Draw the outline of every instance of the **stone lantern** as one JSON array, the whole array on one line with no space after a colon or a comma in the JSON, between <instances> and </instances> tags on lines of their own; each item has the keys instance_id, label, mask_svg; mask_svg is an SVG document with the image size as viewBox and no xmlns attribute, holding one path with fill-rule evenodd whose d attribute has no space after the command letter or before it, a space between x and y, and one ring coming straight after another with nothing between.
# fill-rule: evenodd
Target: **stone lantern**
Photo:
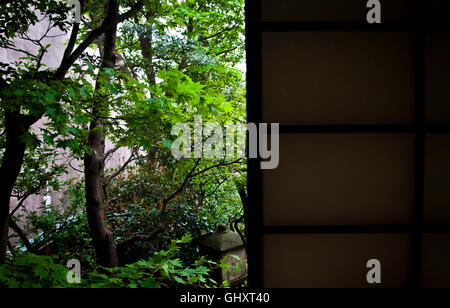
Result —
<instances>
[{"instance_id":1,"label":"stone lantern","mask_svg":"<svg viewBox=\"0 0 450 308\"><path fill-rule=\"evenodd\" d=\"M247 257L243 242L240 236L237 232L229 231L225 225L219 225L218 230L214 233L205 235L196 240L200 247L200 252L213 261L218 262L223 259L227 255L229 255L226 263L231 265L231 268L227 270L219 269L216 271L215 276L216 281L223 282L227 280L227 272L229 272L229 282L232 287L244 281L247 277ZM239 269L237 273L235 269L237 265ZM234 257L232 256L237 256L241 261Z\"/></svg>"}]
</instances>

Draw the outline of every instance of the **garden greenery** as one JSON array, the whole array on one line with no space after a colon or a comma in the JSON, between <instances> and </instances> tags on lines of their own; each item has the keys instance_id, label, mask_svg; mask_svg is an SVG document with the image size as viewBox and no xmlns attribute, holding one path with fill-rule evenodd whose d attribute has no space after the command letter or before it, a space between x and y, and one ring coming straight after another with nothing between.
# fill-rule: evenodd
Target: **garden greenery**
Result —
<instances>
[{"instance_id":1,"label":"garden greenery","mask_svg":"<svg viewBox=\"0 0 450 308\"><path fill-rule=\"evenodd\" d=\"M235 160L206 158L177 160L172 156L171 147L176 137L170 134L175 123L194 123L195 116L202 116L205 122L239 124L246 123L246 94L244 73L238 68L244 61L244 0L130 0L80 0L82 23L76 24L70 17L74 9L62 0L26 0L0 3L0 52L7 50L20 54L20 58L0 65L0 285L7 287L68 287L66 261L74 258L82 262L82 287L224 287L210 278L213 267L230 270L224 262L215 264L200 256L192 239L216 230L217 224L225 224L239 232L245 243L246 225L246 159ZM32 207L26 206L33 195L46 196L58 192L62 199ZM63 52L48 42L52 37L52 31L65 34L68 40ZM46 58L54 47L63 57L57 68L46 67ZM109 162L115 153L129 153L119 165L111 166ZM49 25L38 37L30 37L30 28L44 24ZM36 47L35 51L20 49L19 39ZM107 140L113 144L113 148L106 148Z\"/></svg>"}]
</instances>

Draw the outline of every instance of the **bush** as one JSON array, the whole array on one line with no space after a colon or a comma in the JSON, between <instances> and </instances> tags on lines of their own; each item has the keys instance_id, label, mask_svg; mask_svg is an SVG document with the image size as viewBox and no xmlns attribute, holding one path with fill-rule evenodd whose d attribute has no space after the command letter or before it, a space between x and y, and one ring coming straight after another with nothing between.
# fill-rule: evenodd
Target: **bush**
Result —
<instances>
[{"instance_id":1,"label":"bush","mask_svg":"<svg viewBox=\"0 0 450 308\"><path fill-rule=\"evenodd\" d=\"M233 179L227 170L215 170L191 181L183 192L178 195L168 204L166 216L166 232L159 234L152 243L137 243L133 245L128 263L132 263L142 259L146 259L151 255L161 249L167 249L173 239L181 238L185 234L189 233L196 237L207 233L214 232L219 224L230 225L230 221L242 215L242 204ZM178 173L177 164L166 158L159 156L160 170L155 166L136 168L112 182L107 195L113 200L108 215L108 222L117 242L138 234L150 234L160 221L161 203L163 197L176 190L181 184L173 181L174 175ZM184 243L177 255L187 264L195 262L196 251L194 246ZM222 182L217 180L223 178Z\"/></svg>"},{"instance_id":2,"label":"bush","mask_svg":"<svg viewBox=\"0 0 450 308\"><path fill-rule=\"evenodd\" d=\"M80 181L71 185L67 194L68 200L61 200L60 205L42 206L39 211L25 211L26 224L24 231L28 234L36 234L33 239L33 251L39 254L52 255L53 259L58 263L64 263L70 259L76 259L82 261L82 267L87 270L95 268L96 264L95 251L89 233L89 228L85 209L84 192L84 186Z\"/></svg>"},{"instance_id":3,"label":"bush","mask_svg":"<svg viewBox=\"0 0 450 308\"><path fill-rule=\"evenodd\" d=\"M61 265L55 263L53 257L34 255L36 254L26 253L9 260L4 264L0 264L0 286L11 288L56 288L69 287L66 277L67 278L68 269Z\"/></svg>"},{"instance_id":4,"label":"bush","mask_svg":"<svg viewBox=\"0 0 450 308\"><path fill-rule=\"evenodd\" d=\"M220 287L218 283L211 278L212 270L219 267L230 271L234 270L230 265L224 263L228 255L218 264L201 257L189 266L185 266L181 259L177 257L181 245L187 244L192 241L192 237L188 235L179 240L172 241L168 249L156 252L150 258L122 267L118 267L110 269L102 268L98 271L90 272L86 278L82 278L81 284L69 284L67 280L69 269L57 263L54 257L36 255L31 253L27 253L11 258L4 264L0 264L0 287L17 288L68 288L73 287L80 288L153 288L186 287L203 288ZM229 283L225 282L222 286L227 287Z\"/></svg>"},{"instance_id":5,"label":"bush","mask_svg":"<svg viewBox=\"0 0 450 308\"><path fill-rule=\"evenodd\" d=\"M110 275L102 273L90 273L87 286L95 288L152 288L171 287L186 286L202 288L216 286L216 282L209 278L211 267L214 263L207 260L203 257L197 260L193 265L185 267L182 262L177 256L180 249L180 244L186 244L192 242L192 237L188 235L177 241L172 241L168 249L154 253L152 257L145 261L142 260L124 267L119 267L111 269L105 269Z\"/></svg>"}]
</instances>

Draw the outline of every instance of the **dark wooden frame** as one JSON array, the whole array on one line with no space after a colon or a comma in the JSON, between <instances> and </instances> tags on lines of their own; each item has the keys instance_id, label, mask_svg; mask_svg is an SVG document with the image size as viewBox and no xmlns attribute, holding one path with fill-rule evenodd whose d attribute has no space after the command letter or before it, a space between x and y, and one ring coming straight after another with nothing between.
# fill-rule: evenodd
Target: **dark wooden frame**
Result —
<instances>
[{"instance_id":1,"label":"dark wooden frame","mask_svg":"<svg viewBox=\"0 0 450 308\"><path fill-rule=\"evenodd\" d=\"M417 288L421 285L421 271L422 241L424 233L443 232L450 232L450 224L442 224L436 225L424 224L423 218L424 204L424 181L425 137L427 133L450 133L450 125L439 125L427 124L425 120L425 32L430 31L450 31L450 25L442 22L424 22L424 0L413 0L413 21L398 23L369 24L364 22L261 22L261 1L255 0L246 0L247 43L248 122L261 123L262 119L262 36L263 32L316 31L352 31L409 32L413 34L414 42L415 106L415 123L408 125L324 125L281 125L280 130L281 134L328 133L410 133L415 135L415 172L414 219L412 224L400 225L363 225L339 226L264 226L263 217L263 196L262 173L259 159L250 160L248 165L249 223L249 286L253 288L263 288L264 277L263 240L265 234L346 233L407 233L413 235L411 271L411 277L408 287Z\"/></svg>"}]
</instances>

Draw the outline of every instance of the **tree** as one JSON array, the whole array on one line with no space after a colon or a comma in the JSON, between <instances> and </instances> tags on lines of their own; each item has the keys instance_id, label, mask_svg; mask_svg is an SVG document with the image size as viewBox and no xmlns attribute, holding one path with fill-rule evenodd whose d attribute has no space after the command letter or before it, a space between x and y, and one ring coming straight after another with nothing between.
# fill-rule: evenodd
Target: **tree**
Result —
<instances>
[{"instance_id":1,"label":"tree","mask_svg":"<svg viewBox=\"0 0 450 308\"><path fill-rule=\"evenodd\" d=\"M242 82L237 71L226 66L238 63L238 57L228 55L233 52L242 53L242 40L236 37L243 32L242 1L222 1L218 7L201 1L172 2L168 1L150 4L119 30L119 36L114 28L98 45L102 59L101 71L106 72L107 80L105 84L112 91L106 99L95 100L91 114L95 120L90 124L88 141L89 151L85 157L86 195L91 227L99 258L99 264L110 267L116 265L132 243L139 241L151 241L159 233L164 231L166 226L165 217L168 203L185 189L187 184L195 177L204 173L196 171L202 161L194 162L177 189L161 200L162 208L160 222L150 234L134 236L115 245L111 232L107 230L105 220L108 201L107 194L107 185L110 181L105 178L104 165L105 152L104 143L106 135L118 145L131 147L132 155L126 164L131 161L137 152L152 153L163 136L168 136L172 123L193 121L194 115L201 114L208 118L218 120L223 110L221 122L232 118L236 106L243 103ZM139 80L144 80L150 97L142 96L142 86L137 96L134 87ZM166 33L181 28L186 28L182 39L178 40ZM208 162L205 170L237 163L233 162ZM238 11L236 15L224 14L225 10L232 8ZM216 24L218 18L224 18L219 28L211 26ZM243 113L235 114L235 120L243 121ZM119 81L112 85L110 80L119 76ZM98 76L96 91L101 90ZM120 58L122 62L119 66L115 60ZM225 57L225 60L217 61L217 57ZM190 17L185 19L187 11ZM157 76L162 82L156 82ZM137 106L129 109L125 106Z\"/></svg>"},{"instance_id":2,"label":"tree","mask_svg":"<svg viewBox=\"0 0 450 308\"><path fill-rule=\"evenodd\" d=\"M128 11L120 15L105 19L104 23L89 31L84 39L76 46L80 29L79 24L68 24L67 17L71 8L59 1L29 0L16 3L4 2L0 4L0 18L1 26L0 41L1 47L21 52L28 57L28 63L19 68L11 64L1 64L2 74L0 81L0 95L4 118L5 148L0 169L1 178L0 183L0 262L5 261L10 217L10 200L13 189L22 167L27 146L36 140L30 132L30 127L46 115L60 125L62 120L54 117L54 111L62 109L58 97L63 93L57 90L63 89L66 75L75 63L92 43L102 35L125 20L134 16L145 5L143 0L138 1L130 4ZM43 46L40 39L32 39L26 36L30 26L40 21L40 13L49 20L50 29L56 27L67 32L71 27L71 35L61 64L55 71L42 69L42 57L47 51L50 46ZM39 54L32 54L25 50L20 50L15 47L14 39L19 36L39 46ZM37 86L44 86L55 93L50 97L43 97L38 95L48 94L48 91L42 92L36 91ZM80 1L83 8L86 1Z\"/></svg>"},{"instance_id":3,"label":"tree","mask_svg":"<svg viewBox=\"0 0 450 308\"><path fill-rule=\"evenodd\" d=\"M82 1L83 24L66 25L67 6L58 7L62 12L59 20L64 31L71 27L71 34L61 65L55 70L43 70L41 66L42 55L49 47L43 45L38 55L27 54L28 60L19 71L11 65L3 66L8 78L1 79L5 86L0 92L5 124L4 140L5 152L3 156L2 173L7 171L10 190L0 191L6 196L0 206L4 211L0 221L9 220L9 199L23 164L23 157L27 152L34 153L37 145L43 142L56 148L69 148L73 157L83 158L84 165L86 208L91 236L96 250L98 265L113 267L121 263L131 246L137 242L151 241L168 228L168 207L189 188L198 193L197 206L202 207L216 193L230 182L235 172L240 172L245 180L245 169L234 167L245 163L244 159L195 159L178 161L172 158L163 163L155 157L165 154L171 146L171 126L179 122L192 123L196 115L202 115L205 121L245 123L245 90L242 75L234 66L240 62L243 55L243 0L225 1L144 1L126 2L108 1ZM168 172L167 189L158 202L161 210L154 229L144 234L138 233L117 243L107 225L106 216L111 199L108 195L109 185L132 164L153 161L151 166L159 172ZM124 165L110 172L105 169L105 161L120 147L129 148L131 155ZM49 118L49 125L43 132L43 140L39 140L30 130L31 125L43 117ZM27 28L13 24L15 30L6 39L8 48L15 48L11 39L26 32ZM33 20L39 20L31 6L41 1L24 3L24 9ZM105 152L106 139L112 140L117 147ZM86 52L88 48L98 48L100 58ZM48 11L47 18L55 18L55 7ZM39 82L35 81L36 76L41 76ZM70 78L65 77L70 70Z\"/></svg>"}]
</instances>

